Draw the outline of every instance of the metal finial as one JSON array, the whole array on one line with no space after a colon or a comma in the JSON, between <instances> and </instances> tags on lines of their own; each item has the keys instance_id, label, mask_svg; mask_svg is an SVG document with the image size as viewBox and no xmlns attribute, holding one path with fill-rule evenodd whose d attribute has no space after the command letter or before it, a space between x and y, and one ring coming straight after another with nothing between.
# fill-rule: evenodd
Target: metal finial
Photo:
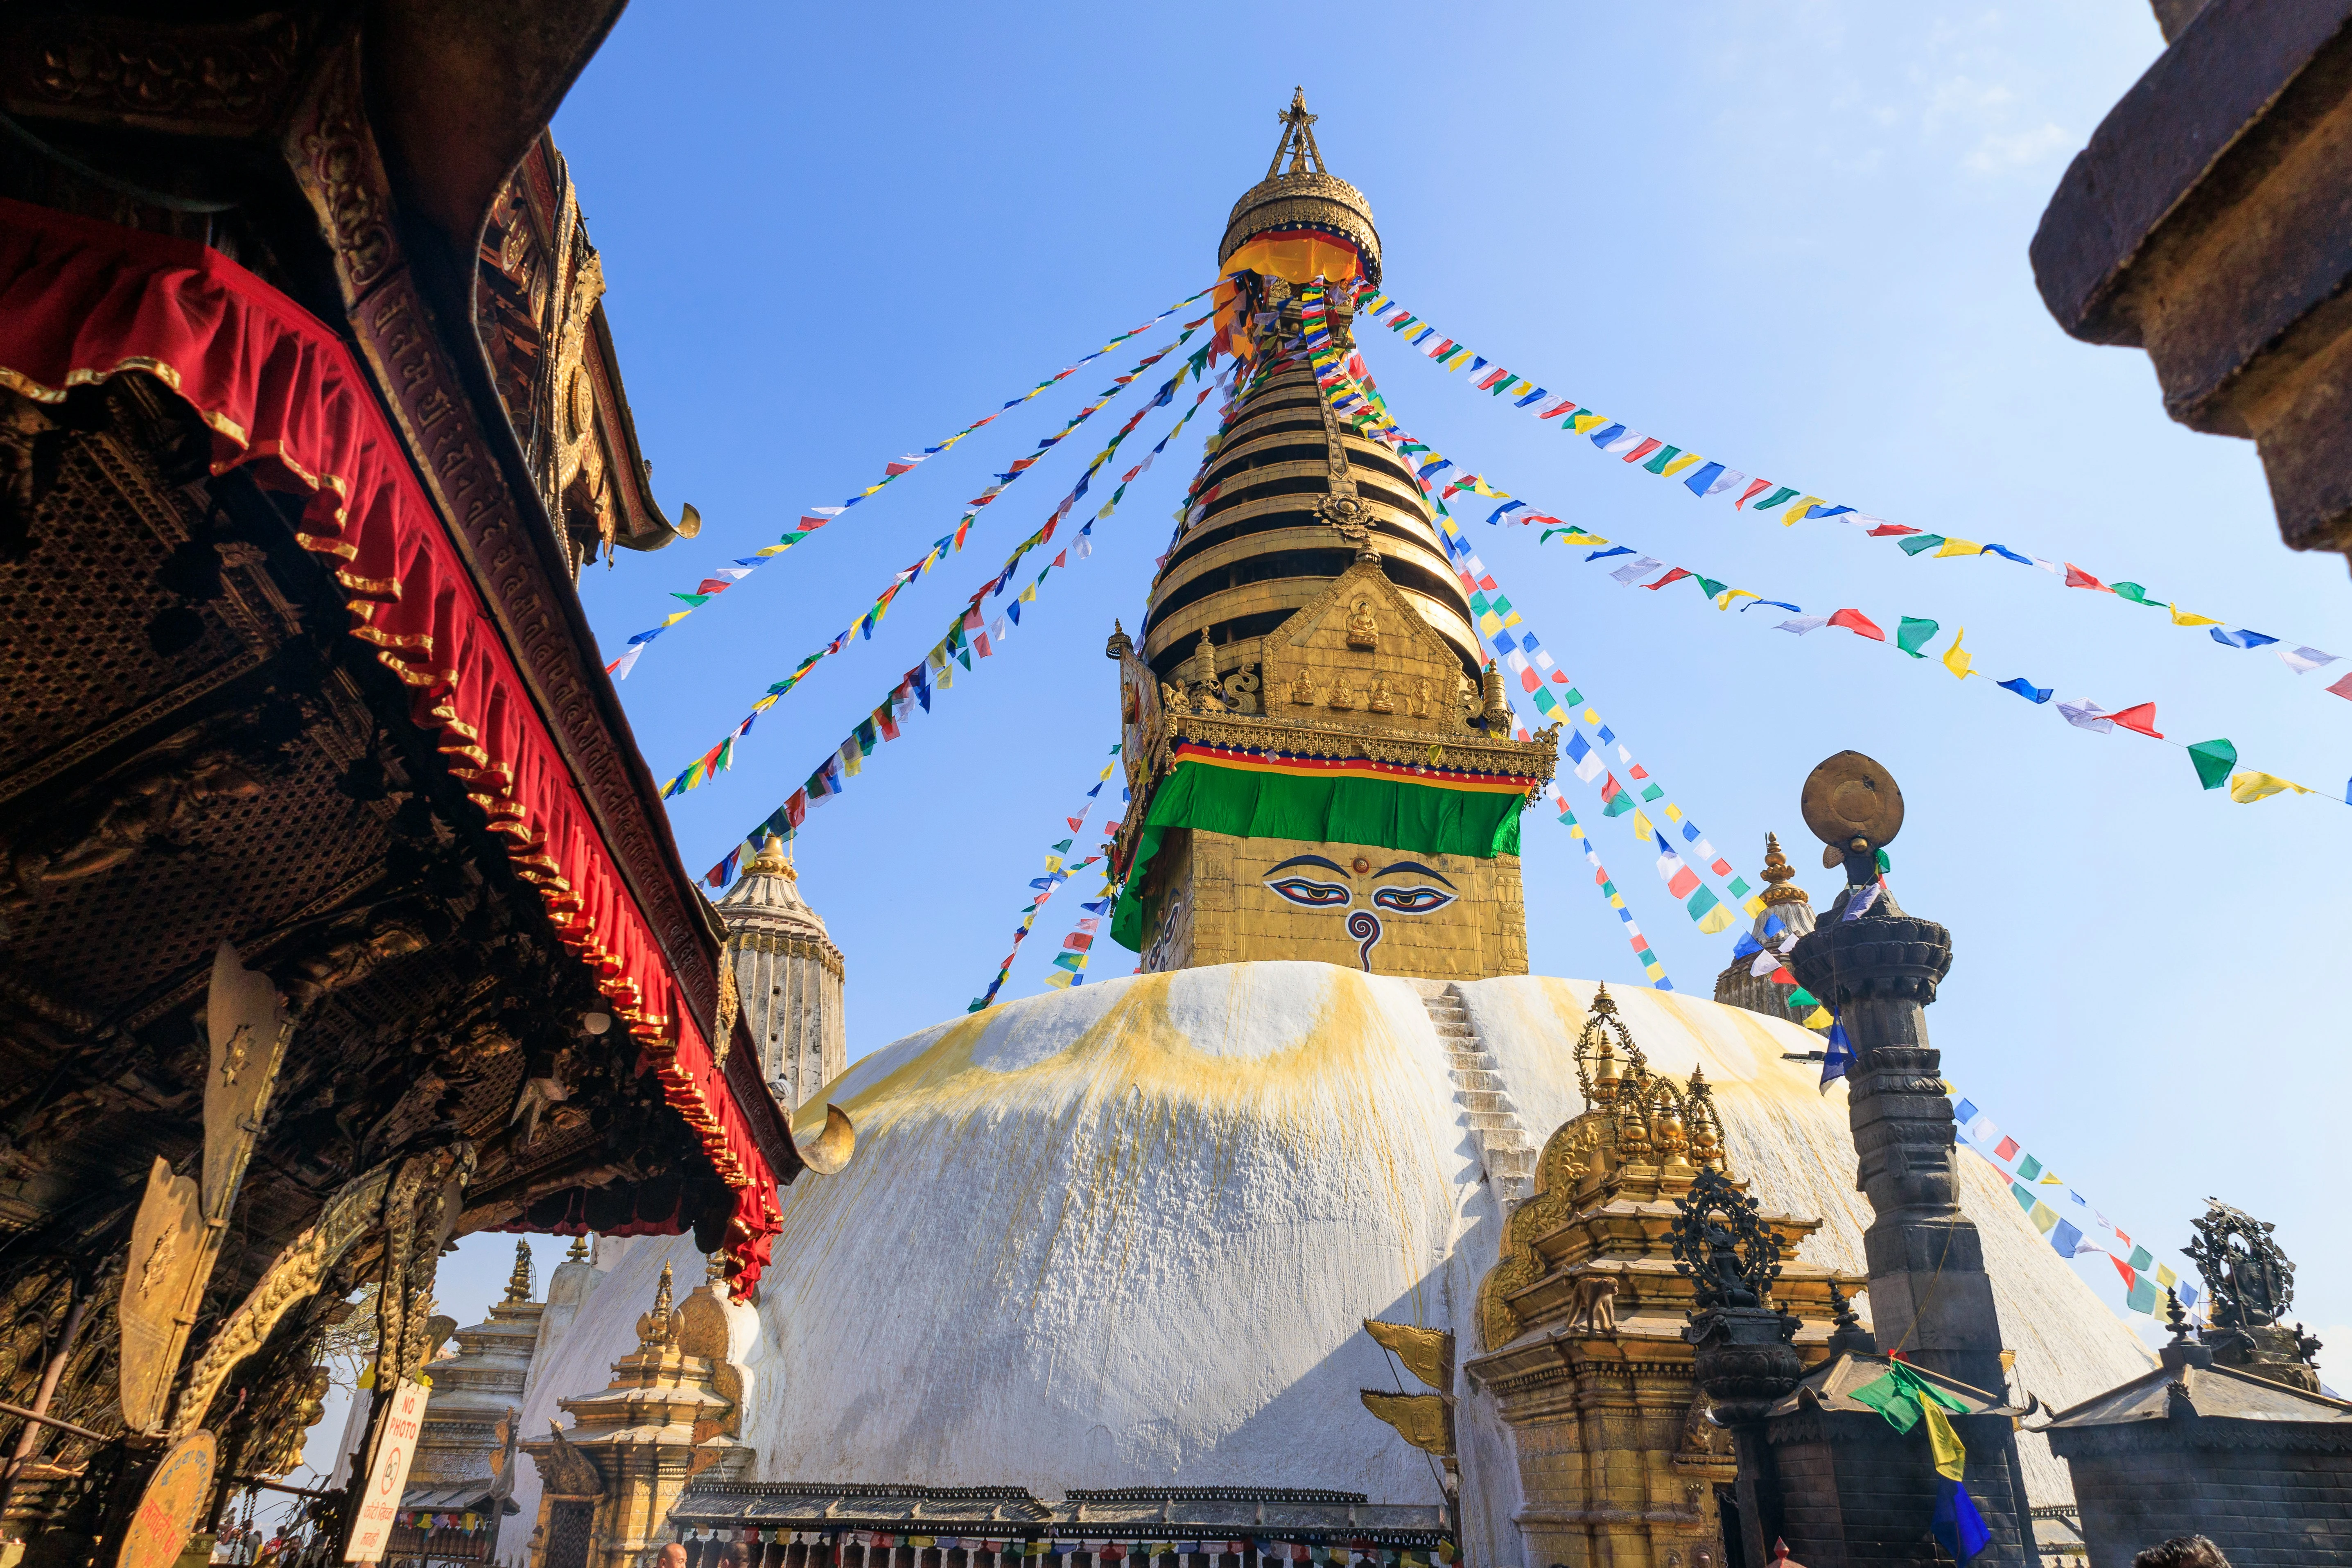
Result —
<instances>
[{"instance_id":1,"label":"metal finial","mask_svg":"<svg viewBox=\"0 0 2352 1568\"><path fill-rule=\"evenodd\" d=\"M514 1267L509 1278L504 1300L505 1303L523 1303L530 1300L532 1259L528 1240L518 1240Z\"/></svg>"},{"instance_id":2,"label":"metal finial","mask_svg":"<svg viewBox=\"0 0 2352 1568\"><path fill-rule=\"evenodd\" d=\"M585 1236L575 1236L572 1238L566 1257L566 1262L588 1262L590 1255Z\"/></svg>"},{"instance_id":3,"label":"metal finial","mask_svg":"<svg viewBox=\"0 0 2352 1568\"><path fill-rule=\"evenodd\" d=\"M1766 855L1761 878L1768 885L1760 897L1768 906L1788 903L1809 903L1809 896L1803 889L1793 884L1794 871L1788 863L1775 834L1768 832Z\"/></svg>"},{"instance_id":4,"label":"metal finial","mask_svg":"<svg viewBox=\"0 0 2352 1568\"><path fill-rule=\"evenodd\" d=\"M1303 87L1296 87L1291 106L1277 116L1284 129L1267 173L1267 178L1303 172L1328 173L1310 128L1318 117L1307 112L1304 102ZM1282 166L1286 153L1291 161L1287 169Z\"/></svg>"}]
</instances>

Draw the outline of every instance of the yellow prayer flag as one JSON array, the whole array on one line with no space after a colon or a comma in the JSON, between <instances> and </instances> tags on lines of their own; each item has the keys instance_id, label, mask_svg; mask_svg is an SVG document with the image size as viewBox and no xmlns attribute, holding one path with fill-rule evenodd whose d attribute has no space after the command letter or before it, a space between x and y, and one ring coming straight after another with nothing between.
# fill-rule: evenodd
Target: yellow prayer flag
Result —
<instances>
[{"instance_id":1,"label":"yellow prayer flag","mask_svg":"<svg viewBox=\"0 0 2352 1568\"><path fill-rule=\"evenodd\" d=\"M1716 600L1718 610L1727 610L1735 600L1741 598L1760 599L1760 595L1746 590L1727 589Z\"/></svg>"},{"instance_id":2,"label":"yellow prayer flag","mask_svg":"<svg viewBox=\"0 0 2352 1568\"><path fill-rule=\"evenodd\" d=\"M1752 917L1760 916L1766 913L1767 907L1760 896L1750 896L1740 907Z\"/></svg>"},{"instance_id":3,"label":"yellow prayer flag","mask_svg":"<svg viewBox=\"0 0 2352 1568\"><path fill-rule=\"evenodd\" d=\"M2168 1266L2158 1264L2156 1272L2158 1285L2169 1290L2179 1283L2179 1276Z\"/></svg>"},{"instance_id":4,"label":"yellow prayer flag","mask_svg":"<svg viewBox=\"0 0 2352 1568\"><path fill-rule=\"evenodd\" d=\"M1642 809L1638 806L1632 812L1631 826L1637 835L1646 841L1654 837L1655 829Z\"/></svg>"},{"instance_id":5,"label":"yellow prayer flag","mask_svg":"<svg viewBox=\"0 0 2352 1568\"><path fill-rule=\"evenodd\" d=\"M2240 804L2251 804L2284 791L2292 790L2303 795L2315 793L2304 786L2266 773L2249 771L2231 774L2230 782L2230 795L2233 802Z\"/></svg>"},{"instance_id":6,"label":"yellow prayer flag","mask_svg":"<svg viewBox=\"0 0 2352 1568\"><path fill-rule=\"evenodd\" d=\"M1825 1006L1817 1006L1813 1012L1801 1021L1804 1026L1817 1030L1826 1030L1834 1021Z\"/></svg>"},{"instance_id":7,"label":"yellow prayer flag","mask_svg":"<svg viewBox=\"0 0 2352 1568\"><path fill-rule=\"evenodd\" d=\"M1962 626L1956 630L1954 642L1941 658L1942 664L1958 679L1965 679L1970 670L1973 659L1962 646L1966 627Z\"/></svg>"},{"instance_id":8,"label":"yellow prayer flag","mask_svg":"<svg viewBox=\"0 0 2352 1568\"><path fill-rule=\"evenodd\" d=\"M662 624L664 628L674 625L687 617L691 614L692 610L688 610L669 614Z\"/></svg>"},{"instance_id":9,"label":"yellow prayer flag","mask_svg":"<svg viewBox=\"0 0 2352 1568\"><path fill-rule=\"evenodd\" d=\"M1584 711L1584 722L1597 726L1601 723L1596 709L1589 707Z\"/></svg>"},{"instance_id":10,"label":"yellow prayer flag","mask_svg":"<svg viewBox=\"0 0 2352 1568\"><path fill-rule=\"evenodd\" d=\"M1814 495L1804 495L1786 508L1782 520L1785 526L1791 526L1802 518L1810 508L1823 502L1824 498Z\"/></svg>"},{"instance_id":11,"label":"yellow prayer flag","mask_svg":"<svg viewBox=\"0 0 2352 1568\"><path fill-rule=\"evenodd\" d=\"M1612 894L1609 900L1612 909L1624 909L1624 901L1622 894Z\"/></svg>"},{"instance_id":12,"label":"yellow prayer flag","mask_svg":"<svg viewBox=\"0 0 2352 1568\"><path fill-rule=\"evenodd\" d=\"M1704 934L1713 935L1726 930L1734 922L1734 913L1728 906L1718 903L1697 921L1697 929Z\"/></svg>"},{"instance_id":13,"label":"yellow prayer flag","mask_svg":"<svg viewBox=\"0 0 2352 1568\"><path fill-rule=\"evenodd\" d=\"M1066 971L1056 969L1045 977L1045 984L1055 988L1065 988L1074 982L1075 976Z\"/></svg>"},{"instance_id":14,"label":"yellow prayer flag","mask_svg":"<svg viewBox=\"0 0 2352 1568\"><path fill-rule=\"evenodd\" d=\"M1926 1420L1927 1434L1936 1469L1941 1478L1957 1482L1964 1479L1965 1448L1940 1405L1931 1397L1918 1395L1918 1402Z\"/></svg>"},{"instance_id":15,"label":"yellow prayer flag","mask_svg":"<svg viewBox=\"0 0 2352 1568\"><path fill-rule=\"evenodd\" d=\"M1693 453L1685 453L1667 463L1660 471L1662 477L1672 479L1704 460L1699 455Z\"/></svg>"},{"instance_id":16,"label":"yellow prayer flag","mask_svg":"<svg viewBox=\"0 0 2352 1568\"><path fill-rule=\"evenodd\" d=\"M1955 537L1948 537L1935 553L1937 558L1951 556L1975 556L1982 553L1983 546L1976 542Z\"/></svg>"},{"instance_id":17,"label":"yellow prayer flag","mask_svg":"<svg viewBox=\"0 0 2352 1568\"><path fill-rule=\"evenodd\" d=\"M1670 822L1678 822L1682 820L1683 814L1677 805L1670 802L1664 808L1664 815Z\"/></svg>"},{"instance_id":18,"label":"yellow prayer flag","mask_svg":"<svg viewBox=\"0 0 2352 1568\"><path fill-rule=\"evenodd\" d=\"M2176 605L2167 605L2171 614L2172 624L2183 626L2216 626L2222 624L2213 618L2180 611Z\"/></svg>"}]
</instances>

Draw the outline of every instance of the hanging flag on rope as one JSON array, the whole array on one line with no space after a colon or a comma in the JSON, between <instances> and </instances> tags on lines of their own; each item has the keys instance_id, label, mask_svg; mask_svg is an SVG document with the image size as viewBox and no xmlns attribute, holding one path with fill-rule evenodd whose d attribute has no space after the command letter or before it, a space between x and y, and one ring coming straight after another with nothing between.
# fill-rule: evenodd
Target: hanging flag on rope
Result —
<instances>
[{"instance_id":1,"label":"hanging flag on rope","mask_svg":"<svg viewBox=\"0 0 2352 1568\"><path fill-rule=\"evenodd\" d=\"M1701 500L1729 494L1737 510L1778 512L1786 526L1803 521L1833 521L1862 529L1867 537L1890 539L1913 558L1992 557L2044 572L2063 584L2165 612L2173 626L2204 630L2214 643L2237 651L2271 647L2289 670L2298 675L2337 662L2341 657L2308 647L2289 647L2282 638L2242 627L2230 629L2215 618L2180 609L2133 582L2105 582L2070 563L2039 557L2000 543L1985 543L1921 531L1765 479L1758 479L1685 448L1643 435L1499 367L1471 384L1531 416L1588 439L1600 451L1654 477L1675 479ZM1358 320L1404 334L1411 324L1423 324L1402 339L1450 370L1486 362L1447 339L1435 338L1423 321L1384 294L1364 284L1357 303ZM2352 700L2352 675L2325 689ZM1433 352L1443 342L1448 353Z\"/></svg>"},{"instance_id":2,"label":"hanging flag on rope","mask_svg":"<svg viewBox=\"0 0 2352 1568\"><path fill-rule=\"evenodd\" d=\"M1076 872L1105 858L1100 851L1066 865L1062 858L1068 853L1099 798L1117 773L1120 745L1115 742L1096 782L1086 793L1076 812L1063 818L1069 831L1052 845L1045 858L1045 874L1030 882L1034 896L1022 910L1023 920L1014 931L1012 946L982 995L969 1004L968 1012L979 1012L992 1003L1005 981L1022 943L1034 927L1037 912L1060 885ZM1107 826L1102 836L1107 838L1116 834L1118 822ZM1066 968L1059 971L1072 976L1062 984L1076 984L1076 970ZM1122 785L1119 797L1123 806L1128 794ZM1080 949L1079 969L1083 968L1083 952Z\"/></svg>"},{"instance_id":3,"label":"hanging flag on rope","mask_svg":"<svg viewBox=\"0 0 2352 1568\"><path fill-rule=\"evenodd\" d=\"M797 828L809 810L842 793L844 779L856 774L879 741L897 737L896 725L885 731L880 721L884 715L901 720L919 703L928 712L934 689L951 689L955 668L971 669L974 657L989 658L1009 629L1009 613L989 630L979 610L982 601L992 595L1003 595L1025 551L1045 542L1054 524L1050 522L1014 551L1000 575L975 593L944 636L906 676L880 707L749 836ZM1038 573L1030 588L1042 584L1053 570L1088 554L1093 526L1108 510L1080 528L1076 540ZM1182 431L1216 386L1213 382L1152 449L1155 456ZM733 876L730 856L704 875L710 886L723 886ZM1014 601L1034 602L1026 589ZM1162 394L1172 394L1176 380L1171 378Z\"/></svg>"},{"instance_id":4,"label":"hanging flag on rope","mask_svg":"<svg viewBox=\"0 0 2352 1568\"><path fill-rule=\"evenodd\" d=\"M802 662L789 676L772 686L729 734L662 786L665 799L693 790L731 766L733 743L749 733L755 721L782 697L821 659L845 647L856 631L869 637L898 592L946 557L949 540L937 541L922 560L901 571L858 620ZM1189 362L1110 440L1038 531L1016 546L991 584L983 584L959 616L958 626L972 634L973 650L989 658L1018 620L1020 603L1034 601L1034 584L993 626L982 625L976 608L990 593L1001 595L1027 551L1051 540L1077 500L1086 493L1094 477L1150 411L1171 401L1178 384L1202 367ZM1066 553L1083 560L1091 552L1090 532L1094 522L1110 517L1126 487L1184 426L1216 385L1204 386L1193 405L1118 487L1111 499L1081 531L1076 547ZM918 691L902 681L901 691L916 696L929 711L929 688Z\"/></svg>"},{"instance_id":5,"label":"hanging flag on rope","mask_svg":"<svg viewBox=\"0 0 2352 1568\"><path fill-rule=\"evenodd\" d=\"M1990 1163L2010 1182L2012 1199L2063 1258L2106 1255L2124 1279L2128 1310L2152 1316L2163 1291L2172 1291L2192 1316L2203 1316L2203 1292L2200 1284L2158 1260L2146 1246L2123 1230L2062 1178L2008 1135L1970 1100L1954 1094L1958 1138Z\"/></svg>"},{"instance_id":6,"label":"hanging flag on rope","mask_svg":"<svg viewBox=\"0 0 2352 1568\"><path fill-rule=\"evenodd\" d=\"M1771 599L1682 568L1667 568L1656 586L1681 580L1694 581L1720 612L1737 605L1741 613L1761 605L1791 611L1791 616L1775 623L1778 629L1801 636L1830 626L1921 658L1938 628L1937 622L1920 617L1897 616L1898 640L1892 644L1880 626L1858 608L1841 608L1826 616L1804 615L1794 602ZM1417 460L1432 452L1397 426L1374 386L1335 362L1331 384L1349 388L1354 409L1342 415L1370 437ZM2059 701L2055 707L2067 722L2095 733L2107 734L2121 727L2175 746L2182 745L2155 729L2155 704L2144 702L2113 713L2095 703ZM1976 667L1973 653L1953 653L1960 640L1956 633L1954 646L1939 657L1945 668L1962 679L1981 679L2042 706L2049 703L2054 690L2021 677L2000 681ZM2266 784L2274 775L2248 772L2230 774L2230 798L2247 805L2287 790L2352 805L2352 779L2343 795L2329 795L2284 779ZM1567 524L1556 523L1539 535L1538 543L1559 537L1572 547L1601 546L1584 556L1587 563L1639 552ZM1444 542L1460 567L1466 546L1458 526L1444 508L1443 496L1423 482L1437 512ZM1620 816L1639 803L1610 773L1603 782L1604 815ZM1612 574L1630 585L1665 563L1643 555L1639 571L1612 570ZM1512 664L1547 716L1556 716L1556 704L1549 705L1539 681L1529 685L1529 673ZM1479 608L1478 582L1465 576L1465 586L1472 591L1482 633L1493 630L1486 624L1493 604ZM2225 746L2235 763L2235 746L2225 739L2196 743L2215 754ZM1499 616L1507 636L1518 619L1505 600ZM2201 784L2207 779L2210 763L2192 755ZM1582 763L1575 737L1569 742L1571 760ZM1467 558L1475 573L1486 575L1474 555ZM1488 485L1486 494L1507 494ZM1551 679L1565 680L1556 670Z\"/></svg>"},{"instance_id":7,"label":"hanging flag on rope","mask_svg":"<svg viewBox=\"0 0 2352 1568\"><path fill-rule=\"evenodd\" d=\"M673 593L689 607L667 615L660 624L630 637L624 652L605 668L615 679L625 679L651 641L735 583L930 458L941 454L1006 411L1034 397L1122 342L1148 330L1212 290L1205 289L1171 306L1146 322L1115 337L1100 348L934 445L886 463L883 477L836 506L810 508L774 542L702 580L692 594ZM1147 358L1123 376L1055 436L1038 444L1040 452L1053 446L1141 373L1191 336L1208 316L1187 324L1176 342ZM982 496L972 500L954 536L958 550L975 514L1038 458L1034 455L1016 461Z\"/></svg>"}]
</instances>

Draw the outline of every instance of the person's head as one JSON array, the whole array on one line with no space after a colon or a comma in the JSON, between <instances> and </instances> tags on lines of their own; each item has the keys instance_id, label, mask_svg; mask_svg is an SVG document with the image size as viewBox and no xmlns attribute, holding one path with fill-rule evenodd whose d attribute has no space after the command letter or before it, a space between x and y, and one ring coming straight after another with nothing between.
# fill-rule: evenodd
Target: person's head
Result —
<instances>
[{"instance_id":1,"label":"person's head","mask_svg":"<svg viewBox=\"0 0 2352 1568\"><path fill-rule=\"evenodd\" d=\"M666 1544L662 1547L656 1559L656 1568L686 1568L687 1555L684 1546L680 1543L673 1542Z\"/></svg>"},{"instance_id":2,"label":"person's head","mask_svg":"<svg viewBox=\"0 0 2352 1568\"><path fill-rule=\"evenodd\" d=\"M2214 1542L2201 1534L2171 1538L2139 1552L2132 1559L2132 1568L2231 1568L2228 1560Z\"/></svg>"}]
</instances>

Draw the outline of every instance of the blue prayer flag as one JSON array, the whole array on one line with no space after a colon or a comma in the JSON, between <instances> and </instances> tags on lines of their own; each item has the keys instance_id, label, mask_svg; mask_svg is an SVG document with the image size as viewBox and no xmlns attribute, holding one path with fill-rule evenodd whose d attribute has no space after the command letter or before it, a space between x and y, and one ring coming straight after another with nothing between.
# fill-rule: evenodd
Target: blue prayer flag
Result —
<instances>
[{"instance_id":1,"label":"blue prayer flag","mask_svg":"<svg viewBox=\"0 0 2352 1568\"><path fill-rule=\"evenodd\" d=\"M2022 677L1997 683L2000 687L2038 704L2049 702L2054 689L2037 688Z\"/></svg>"},{"instance_id":2,"label":"blue prayer flag","mask_svg":"<svg viewBox=\"0 0 2352 1568\"><path fill-rule=\"evenodd\" d=\"M1825 1051L1821 1081L1821 1090L1825 1093L1830 1083L1846 1076L1855 1061L1855 1054L1841 1022L1835 1020L1834 1016L1825 1041Z\"/></svg>"},{"instance_id":3,"label":"blue prayer flag","mask_svg":"<svg viewBox=\"0 0 2352 1568\"><path fill-rule=\"evenodd\" d=\"M1930 1531L1957 1563L1965 1565L1990 1544L1990 1534L1963 1482L1943 1479L1938 1481L1937 1498Z\"/></svg>"},{"instance_id":4,"label":"blue prayer flag","mask_svg":"<svg viewBox=\"0 0 2352 1568\"><path fill-rule=\"evenodd\" d=\"M1682 482L1696 495L1704 498L1709 488L1727 468L1724 463L1709 461L1703 464Z\"/></svg>"},{"instance_id":5,"label":"blue prayer flag","mask_svg":"<svg viewBox=\"0 0 2352 1568\"><path fill-rule=\"evenodd\" d=\"M2050 1235L2051 1247L2063 1258L2071 1258L2075 1255L2082 1240L2082 1231L2071 1222L2062 1218L2056 1222Z\"/></svg>"},{"instance_id":6,"label":"blue prayer flag","mask_svg":"<svg viewBox=\"0 0 2352 1568\"><path fill-rule=\"evenodd\" d=\"M1612 422L1592 433L1591 439L1596 447L1605 447L1625 433L1626 428L1621 422Z\"/></svg>"},{"instance_id":7,"label":"blue prayer flag","mask_svg":"<svg viewBox=\"0 0 2352 1568\"><path fill-rule=\"evenodd\" d=\"M1630 547L1614 546L1608 549L1594 552L1586 557L1586 563L1623 554L1633 553Z\"/></svg>"}]
</instances>

